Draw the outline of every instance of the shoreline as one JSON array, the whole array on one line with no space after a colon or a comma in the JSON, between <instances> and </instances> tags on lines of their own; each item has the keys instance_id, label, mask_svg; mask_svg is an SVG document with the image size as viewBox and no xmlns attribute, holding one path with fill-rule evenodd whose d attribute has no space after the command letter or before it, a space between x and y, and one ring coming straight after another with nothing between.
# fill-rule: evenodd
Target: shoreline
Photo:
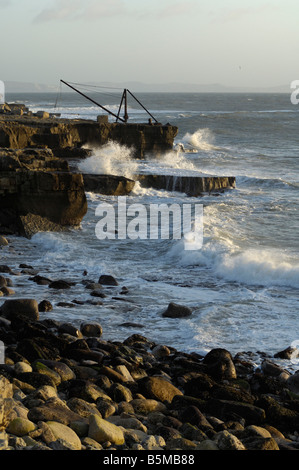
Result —
<instances>
[{"instance_id":1,"label":"shoreline","mask_svg":"<svg viewBox=\"0 0 299 470\"><path fill-rule=\"evenodd\" d=\"M157 343L139 334L137 330L123 341L104 340L103 328L99 323L83 321L79 329L69 322L51 320L51 306L45 301L39 304L35 299L20 300L14 290L9 266L1 265L0 279L3 296L0 301L0 338L4 346L5 364L0 364L0 450L54 450L157 451L238 450L299 450L299 373L291 373L276 364L265 354L260 368L240 353L233 356L226 349L216 348L204 355L179 351L168 345ZM289 362L294 352L290 348L279 353ZM51 287L59 292L63 284L62 282ZM40 320L40 312L47 317ZM29 269L28 265L22 264L23 269ZM113 279L100 280L113 283Z\"/></svg>"}]
</instances>

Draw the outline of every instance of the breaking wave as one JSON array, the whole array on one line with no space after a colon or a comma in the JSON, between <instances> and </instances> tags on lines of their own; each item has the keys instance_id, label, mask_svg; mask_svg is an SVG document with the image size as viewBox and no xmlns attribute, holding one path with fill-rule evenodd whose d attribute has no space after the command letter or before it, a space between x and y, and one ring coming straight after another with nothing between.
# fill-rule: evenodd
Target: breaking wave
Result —
<instances>
[{"instance_id":1,"label":"breaking wave","mask_svg":"<svg viewBox=\"0 0 299 470\"><path fill-rule=\"evenodd\" d=\"M276 286L286 286L294 288L299 288L299 263L295 261L291 261L287 256L283 256L274 250L269 249L259 250L249 249L242 252L237 252L234 246L228 241L216 242L206 241L201 249L187 252L184 248L184 244L180 241L171 247L166 256L168 258L176 261L183 266L199 266L211 268L217 277L233 282L250 285L258 285L267 287Z\"/></svg>"},{"instance_id":2,"label":"breaking wave","mask_svg":"<svg viewBox=\"0 0 299 470\"><path fill-rule=\"evenodd\" d=\"M80 162L78 166L79 171L90 174L108 174L120 176L124 176L131 179L136 172L138 167L138 163L136 159L134 159L133 150L123 145L121 145L115 142L109 142L109 143L99 148L93 148L93 154L88 158Z\"/></svg>"},{"instance_id":3,"label":"breaking wave","mask_svg":"<svg viewBox=\"0 0 299 470\"><path fill-rule=\"evenodd\" d=\"M211 130L207 128L199 129L193 133L186 133L182 140L183 145L188 148L192 148L198 150L208 151L218 149L213 144L214 140L214 136Z\"/></svg>"}]
</instances>

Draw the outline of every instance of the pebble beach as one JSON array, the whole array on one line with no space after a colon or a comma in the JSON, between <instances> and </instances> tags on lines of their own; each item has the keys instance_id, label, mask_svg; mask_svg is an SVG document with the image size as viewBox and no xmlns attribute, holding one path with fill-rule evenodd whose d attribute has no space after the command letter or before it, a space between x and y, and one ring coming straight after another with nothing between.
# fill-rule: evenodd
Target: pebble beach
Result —
<instances>
[{"instance_id":1,"label":"pebble beach","mask_svg":"<svg viewBox=\"0 0 299 470\"><path fill-rule=\"evenodd\" d=\"M36 299L19 299L15 281L35 268L24 263L16 267L0 265L1 298L0 303L0 337L4 361L0 366L0 450L66 450L137 451L182 452L191 453L202 450L299 450L299 374L279 365L275 359L280 358L289 364L299 351L289 347L273 356L259 351L260 362L257 367L255 352L233 354L224 348L216 348L204 355L179 351L169 345L161 344L138 333L138 329L123 341L106 340L102 326L96 322L83 321L79 327L51 318L51 303L45 299L38 303L39 283L47 281L35 274L31 281L36 283ZM66 281L58 278L49 288L56 289L58 295L68 287ZM186 311L182 306L170 305L167 312L183 316ZM99 284L108 283L113 292L113 278L103 276L95 281Z\"/></svg>"}]
</instances>

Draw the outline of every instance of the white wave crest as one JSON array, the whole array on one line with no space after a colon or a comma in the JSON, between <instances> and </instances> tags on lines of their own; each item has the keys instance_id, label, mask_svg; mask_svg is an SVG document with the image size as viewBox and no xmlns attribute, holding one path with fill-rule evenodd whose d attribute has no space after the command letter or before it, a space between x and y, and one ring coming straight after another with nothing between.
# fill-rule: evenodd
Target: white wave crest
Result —
<instances>
[{"instance_id":1,"label":"white wave crest","mask_svg":"<svg viewBox=\"0 0 299 470\"><path fill-rule=\"evenodd\" d=\"M184 244L178 241L168 252L166 257L175 261L182 266L201 266L210 268L215 273L217 277L230 281L243 283L249 285L259 285L267 287L276 286L285 286L295 288L299 288L299 263L283 254L271 249L248 249L241 252L237 250L229 240L224 240L216 242L211 240L205 240L203 247L199 250L190 252L184 250Z\"/></svg>"},{"instance_id":2,"label":"white wave crest","mask_svg":"<svg viewBox=\"0 0 299 470\"><path fill-rule=\"evenodd\" d=\"M124 176L128 178L132 178L138 167L138 163L136 159L134 159L133 150L123 145L121 145L115 142L109 142L109 143L99 148L93 148L93 152L92 156L80 162L77 166L80 172L92 174L108 174L120 176Z\"/></svg>"},{"instance_id":3,"label":"white wave crest","mask_svg":"<svg viewBox=\"0 0 299 470\"><path fill-rule=\"evenodd\" d=\"M213 144L214 140L214 136L211 130L207 128L202 128L204 129L198 129L196 132L192 133L186 133L182 140L183 144L195 149L200 150L208 151L216 149L216 148Z\"/></svg>"},{"instance_id":4,"label":"white wave crest","mask_svg":"<svg viewBox=\"0 0 299 470\"><path fill-rule=\"evenodd\" d=\"M215 270L217 274L222 276L231 281L238 281L253 285L272 286L287 286L299 288L299 265L292 262L283 256L270 250L248 250L242 253L234 255L226 255L219 264Z\"/></svg>"}]
</instances>

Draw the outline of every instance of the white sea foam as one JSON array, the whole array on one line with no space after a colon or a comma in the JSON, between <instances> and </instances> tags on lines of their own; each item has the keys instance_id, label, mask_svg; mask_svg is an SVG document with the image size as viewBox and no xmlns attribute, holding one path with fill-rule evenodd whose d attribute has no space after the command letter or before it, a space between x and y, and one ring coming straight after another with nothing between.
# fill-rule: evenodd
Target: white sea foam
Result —
<instances>
[{"instance_id":1,"label":"white sea foam","mask_svg":"<svg viewBox=\"0 0 299 470\"><path fill-rule=\"evenodd\" d=\"M202 128L204 129L198 129L196 132L192 133L186 133L183 138L182 141L183 144L189 146L198 150L209 151L218 148L213 145L214 140L214 136L211 130L207 128Z\"/></svg>"},{"instance_id":2,"label":"white sea foam","mask_svg":"<svg viewBox=\"0 0 299 470\"><path fill-rule=\"evenodd\" d=\"M148 158L139 164L139 169L141 173L154 174L180 175L184 174L185 175L197 173L198 174L199 170L194 164L188 157L188 155L181 151L179 147L178 148L165 153L157 158Z\"/></svg>"},{"instance_id":3,"label":"white sea foam","mask_svg":"<svg viewBox=\"0 0 299 470\"><path fill-rule=\"evenodd\" d=\"M93 152L92 156L82 161L78 165L78 169L84 173L95 174L108 174L129 177L127 178L132 178L138 167L138 162L133 156L133 150L123 145L121 145L115 142L110 142L101 148L92 148Z\"/></svg>"},{"instance_id":4,"label":"white sea foam","mask_svg":"<svg viewBox=\"0 0 299 470\"><path fill-rule=\"evenodd\" d=\"M222 276L226 279L232 281L237 281L251 285L274 286L287 286L299 288L299 263L293 263L286 257L273 250L247 250L238 254L224 256L215 270L216 274Z\"/></svg>"},{"instance_id":5,"label":"white sea foam","mask_svg":"<svg viewBox=\"0 0 299 470\"><path fill-rule=\"evenodd\" d=\"M205 240L203 247L196 251L189 252L184 250L184 246L182 241L175 243L168 252L166 257L176 261L183 266L200 266L210 268L215 274L219 278L248 285L259 285L268 287L275 286L287 286L295 288L299 288L299 263L293 261L288 257L270 249L250 249L242 251L238 251L233 245L231 240L213 241L209 240Z\"/></svg>"}]
</instances>

